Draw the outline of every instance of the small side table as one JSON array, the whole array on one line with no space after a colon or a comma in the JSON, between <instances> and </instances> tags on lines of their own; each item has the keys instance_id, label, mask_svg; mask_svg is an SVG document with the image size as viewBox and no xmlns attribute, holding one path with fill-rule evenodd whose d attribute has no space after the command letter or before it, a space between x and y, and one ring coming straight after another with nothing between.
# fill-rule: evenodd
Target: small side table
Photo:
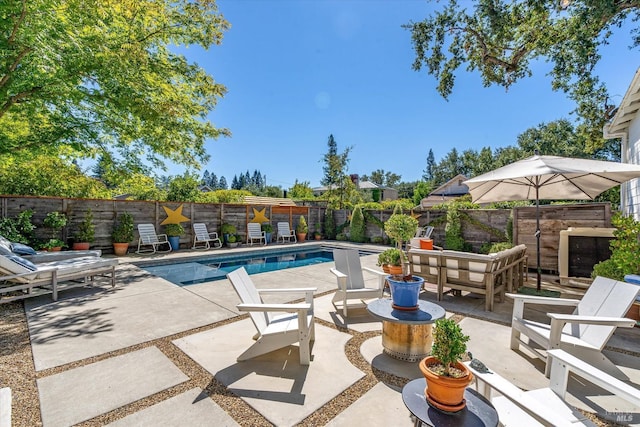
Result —
<instances>
[{"instance_id":1,"label":"small side table","mask_svg":"<svg viewBox=\"0 0 640 427\"><path fill-rule=\"evenodd\" d=\"M445 317L445 310L439 305L422 300L418 300L418 309L409 311L400 310L392 308L392 299L381 298L367 304L367 310L374 317L382 321L382 343L385 353L397 359L410 362L419 361L430 354L432 342L432 324L438 319Z\"/></svg>"},{"instance_id":2,"label":"small side table","mask_svg":"<svg viewBox=\"0 0 640 427\"><path fill-rule=\"evenodd\" d=\"M466 388L464 396L466 403L466 407L456 413L449 413L441 411L432 407L427 403L425 395L426 381L423 377L411 381L405 385L402 391L402 398L404 403L407 408L416 419L413 427L419 427L423 425L443 427L465 427L469 426L486 427L496 427L498 424L498 415L494 407L489 401L476 391L470 388Z\"/></svg>"}]
</instances>

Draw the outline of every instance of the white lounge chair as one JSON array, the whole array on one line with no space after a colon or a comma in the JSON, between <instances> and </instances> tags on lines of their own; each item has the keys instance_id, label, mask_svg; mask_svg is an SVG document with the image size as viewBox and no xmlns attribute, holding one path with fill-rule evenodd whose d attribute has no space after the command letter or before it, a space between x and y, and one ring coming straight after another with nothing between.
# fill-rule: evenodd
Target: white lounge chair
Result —
<instances>
[{"instance_id":1,"label":"white lounge chair","mask_svg":"<svg viewBox=\"0 0 640 427\"><path fill-rule=\"evenodd\" d=\"M119 264L117 259L107 259L93 256L72 258L35 264L16 255L0 255L0 303L22 299L43 294L52 294L53 301L57 301L60 290L86 285L97 276L110 277L111 286L115 287L115 266Z\"/></svg>"},{"instance_id":2,"label":"white lounge chair","mask_svg":"<svg viewBox=\"0 0 640 427\"><path fill-rule=\"evenodd\" d=\"M253 345L238 357L237 361L244 361L299 342L300 354L300 364L309 366L311 353L310 342L314 340L315 333L314 329L313 294L316 288L272 289L257 289L242 266L227 275L242 302L236 306L241 311L248 311L258 333L254 339L258 339ZM305 303L287 304L265 304L259 294L267 293L305 293Z\"/></svg>"},{"instance_id":3,"label":"white lounge chair","mask_svg":"<svg viewBox=\"0 0 640 427\"><path fill-rule=\"evenodd\" d=\"M213 232L209 233L206 224L202 223L193 223L194 239L192 249L203 249L218 248L222 247L222 243L218 236L217 232Z\"/></svg>"},{"instance_id":4,"label":"white lounge chair","mask_svg":"<svg viewBox=\"0 0 640 427\"><path fill-rule=\"evenodd\" d=\"M156 234L155 227L151 224L139 224L138 227L139 236L137 254L149 253L153 254L157 252L171 252L171 247L166 234ZM160 250L157 248L165 246L168 248L165 250ZM149 246L152 248L143 250L142 248Z\"/></svg>"},{"instance_id":5,"label":"white lounge chair","mask_svg":"<svg viewBox=\"0 0 640 427\"><path fill-rule=\"evenodd\" d=\"M258 243L266 245L266 237L265 232L261 230L261 225L258 223L247 223L247 244L252 245L254 240L258 240Z\"/></svg>"},{"instance_id":6,"label":"white lounge chair","mask_svg":"<svg viewBox=\"0 0 640 427\"><path fill-rule=\"evenodd\" d=\"M476 378L476 386L478 391L493 404L497 411L501 425L522 427L527 426L596 426L586 416L569 405L565 402L569 373L585 379L618 397L640 407L640 391L560 349L554 349L547 352L551 359L550 384L548 388L539 389L528 391L523 391L498 374L488 369L476 369L473 362L465 362ZM500 396L493 396L493 390L500 392Z\"/></svg>"},{"instance_id":7,"label":"white lounge chair","mask_svg":"<svg viewBox=\"0 0 640 427\"><path fill-rule=\"evenodd\" d=\"M284 243L286 239L289 243L293 238L293 242L297 242L297 238L294 232L290 228L288 222L277 222L277 228L278 232L277 241L281 241L279 240L282 239L282 243Z\"/></svg>"},{"instance_id":8,"label":"white lounge chair","mask_svg":"<svg viewBox=\"0 0 640 427\"><path fill-rule=\"evenodd\" d=\"M361 266L360 260L360 256L357 250L349 249L333 249L333 255L335 267L330 270L337 277L337 290L332 299L332 303L337 312L342 307L343 316L347 317L348 311L349 301L354 300L358 302L354 304L350 304L351 307L365 307L363 299L378 298L382 297L385 281L387 274L381 271ZM366 286L363 274L364 270L378 277L377 287Z\"/></svg>"},{"instance_id":9,"label":"white lounge chair","mask_svg":"<svg viewBox=\"0 0 640 427\"><path fill-rule=\"evenodd\" d=\"M545 350L561 348L614 377L625 380L627 376L602 354L602 350L617 327L634 327L635 320L622 317L630 307L640 290L639 286L598 276L589 287L581 300L542 297L517 294L505 294L514 300L510 348L517 351L522 344L545 360L546 358L542 351L531 344L535 342ZM524 319L525 304L538 304L576 307L573 314L546 313L551 319L550 325ZM547 362L545 374L549 376L550 364ZM528 336L528 342L522 341L521 335Z\"/></svg>"}]
</instances>

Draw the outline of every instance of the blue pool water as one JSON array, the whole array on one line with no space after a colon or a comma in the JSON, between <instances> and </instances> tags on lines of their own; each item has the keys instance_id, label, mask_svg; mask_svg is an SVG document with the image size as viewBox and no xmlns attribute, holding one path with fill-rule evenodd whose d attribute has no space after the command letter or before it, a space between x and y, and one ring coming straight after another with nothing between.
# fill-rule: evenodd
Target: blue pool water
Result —
<instances>
[{"instance_id":1,"label":"blue pool water","mask_svg":"<svg viewBox=\"0 0 640 427\"><path fill-rule=\"evenodd\" d=\"M310 250L298 251L282 251L266 253L259 253L213 257L201 260L160 265L141 267L146 271L163 278L179 286L183 286L224 279L228 273L240 267L244 266L249 274L253 274L279 270L295 267L324 263L333 261L333 255L332 250L315 248Z\"/></svg>"}]
</instances>

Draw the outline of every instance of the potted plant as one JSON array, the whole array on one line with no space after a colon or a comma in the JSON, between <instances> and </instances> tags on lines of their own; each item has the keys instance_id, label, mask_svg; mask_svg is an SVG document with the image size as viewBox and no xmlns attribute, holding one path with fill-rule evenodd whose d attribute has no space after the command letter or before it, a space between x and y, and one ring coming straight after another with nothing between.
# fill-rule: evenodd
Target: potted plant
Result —
<instances>
[{"instance_id":1,"label":"potted plant","mask_svg":"<svg viewBox=\"0 0 640 427\"><path fill-rule=\"evenodd\" d=\"M227 223L223 223L220 230L223 237L224 242L228 244L228 239L230 235L235 235L237 231L236 227L234 225Z\"/></svg>"},{"instance_id":2,"label":"potted plant","mask_svg":"<svg viewBox=\"0 0 640 427\"><path fill-rule=\"evenodd\" d=\"M61 212L51 212L46 215L43 221L43 225L51 230L51 234L49 242L46 243L44 247L51 251L60 251L64 245L63 241L59 240L60 236L60 231L66 226L67 222L67 218L65 214Z\"/></svg>"},{"instance_id":3,"label":"potted plant","mask_svg":"<svg viewBox=\"0 0 640 427\"><path fill-rule=\"evenodd\" d=\"M297 241L299 242L304 241L306 240L306 236L308 232L308 226L306 222L306 220L304 216L300 216L297 227L296 228L296 233Z\"/></svg>"},{"instance_id":4,"label":"potted plant","mask_svg":"<svg viewBox=\"0 0 640 427\"><path fill-rule=\"evenodd\" d=\"M389 274L394 275L403 275L403 265L406 258L404 252L399 249L395 248L391 248L384 251L386 255L387 265L388 263Z\"/></svg>"},{"instance_id":5,"label":"potted plant","mask_svg":"<svg viewBox=\"0 0 640 427\"><path fill-rule=\"evenodd\" d=\"M117 256L121 256L126 255L130 243L134 238L134 229L133 218L131 214L126 212L120 214L118 221L115 223L112 234L112 237L114 252Z\"/></svg>"},{"instance_id":6,"label":"potted plant","mask_svg":"<svg viewBox=\"0 0 640 427\"><path fill-rule=\"evenodd\" d=\"M385 250L378 255L377 266L383 267L382 268L385 273L389 273L389 255L388 250Z\"/></svg>"},{"instance_id":7,"label":"potted plant","mask_svg":"<svg viewBox=\"0 0 640 427\"><path fill-rule=\"evenodd\" d=\"M271 224L269 223L264 223L262 224L261 225L261 231L265 232L265 237L266 243L270 243L272 238L273 228Z\"/></svg>"},{"instance_id":8,"label":"potted plant","mask_svg":"<svg viewBox=\"0 0 640 427\"><path fill-rule=\"evenodd\" d=\"M232 248L239 246L240 242L239 236L238 236L234 234L230 234L226 237L227 243L227 245Z\"/></svg>"},{"instance_id":9,"label":"potted plant","mask_svg":"<svg viewBox=\"0 0 640 427\"><path fill-rule=\"evenodd\" d=\"M393 214L384 224L384 230L387 235L396 241L397 248L401 250L403 241L409 241L416 233L418 225L418 220L408 215L402 214Z\"/></svg>"},{"instance_id":10,"label":"potted plant","mask_svg":"<svg viewBox=\"0 0 640 427\"><path fill-rule=\"evenodd\" d=\"M165 233L168 239L172 250L175 251L179 249L179 245L180 237L184 235L185 231L181 224L177 223L172 224L165 224Z\"/></svg>"},{"instance_id":11,"label":"potted plant","mask_svg":"<svg viewBox=\"0 0 640 427\"><path fill-rule=\"evenodd\" d=\"M93 223L93 214L90 208L85 213L83 221L79 224L74 236L75 238L72 249L77 250L87 250L90 248L90 244L94 242L95 234L95 227Z\"/></svg>"},{"instance_id":12,"label":"potted plant","mask_svg":"<svg viewBox=\"0 0 640 427\"><path fill-rule=\"evenodd\" d=\"M441 410L452 412L461 410L466 405L463 397L465 388L473 381L473 375L461 361L462 357L466 354L466 343L470 338L462 332L459 325L451 319L437 319L433 331L433 342L431 354L420 362L419 367L427 382L426 397L429 404Z\"/></svg>"},{"instance_id":13,"label":"potted plant","mask_svg":"<svg viewBox=\"0 0 640 427\"><path fill-rule=\"evenodd\" d=\"M321 225L320 223L316 223L315 228L313 235L316 241L317 240L321 240L322 236L321 231Z\"/></svg>"},{"instance_id":14,"label":"potted plant","mask_svg":"<svg viewBox=\"0 0 640 427\"><path fill-rule=\"evenodd\" d=\"M51 251L59 251L66 246L64 242L62 240L54 238L52 238L40 246L42 250Z\"/></svg>"}]
</instances>

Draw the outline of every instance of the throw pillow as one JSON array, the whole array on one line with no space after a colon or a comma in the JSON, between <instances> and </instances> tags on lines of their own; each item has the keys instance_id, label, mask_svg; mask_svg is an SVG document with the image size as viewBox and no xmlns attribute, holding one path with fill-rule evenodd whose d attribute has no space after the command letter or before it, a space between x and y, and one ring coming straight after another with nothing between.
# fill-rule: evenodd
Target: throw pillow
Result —
<instances>
[{"instance_id":1,"label":"throw pillow","mask_svg":"<svg viewBox=\"0 0 640 427\"><path fill-rule=\"evenodd\" d=\"M17 254L18 255L35 255L36 251L31 247L22 243L14 242L11 245L13 253Z\"/></svg>"}]
</instances>

